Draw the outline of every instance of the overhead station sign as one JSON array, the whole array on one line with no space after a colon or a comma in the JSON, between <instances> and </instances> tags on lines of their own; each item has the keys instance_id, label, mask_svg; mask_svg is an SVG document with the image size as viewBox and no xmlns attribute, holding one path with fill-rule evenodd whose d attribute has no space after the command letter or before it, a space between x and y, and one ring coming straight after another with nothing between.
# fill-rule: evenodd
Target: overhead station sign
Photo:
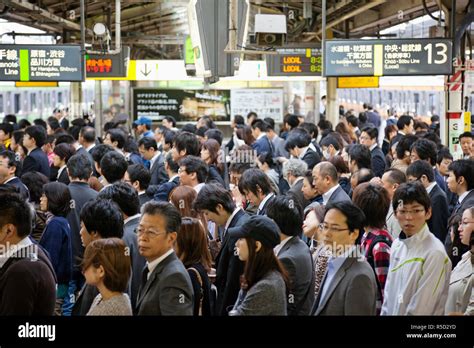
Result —
<instances>
[{"instance_id":1,"label":"overhead station sign","mask_svg":"<svg viewBox=\"0 0 474 348\"><path fill-rule=\"evenodd\" d=\"M118 54L110 55L112 54L86 54L86 72L88 78L93 77L127 77L127 70L130 57L130 47L126 46L122 46L122 51Z\"/></svg>"},{"instance_id":2,"label":"overhead station sign","mask_svg":"<svg viewBox=\"0 0 474 348\"><path fill-rule=\"evenodd\" d=\"M452 39L433 38L431 39L405 39L383 40L334 40L326 41L324 65L325 76L398 76L421 75L450 75L452 71Z\"/></svg>"},{"instance_id":3,"label":"overhead station sign","mask_svg":"<svg viewBox=\"0 0 474 348\"><path fill-rule=\"evenodd\" d=\"M276 49L277 55L266 55L267 71L268 76L320 76L322 64L321 51L319 48L288 48L284 49Z\"/></svg>"},{"instance_id":4,"label":"overhead station sign","mask_svg":"<svg viewBox=\"0 0 474 348\"><path fill-rule=\"evenodd\" d=\"M79 45L0 45L0 81L83 81L83 67L81 63L81 49Z\"/></svg>"}]
</instances>

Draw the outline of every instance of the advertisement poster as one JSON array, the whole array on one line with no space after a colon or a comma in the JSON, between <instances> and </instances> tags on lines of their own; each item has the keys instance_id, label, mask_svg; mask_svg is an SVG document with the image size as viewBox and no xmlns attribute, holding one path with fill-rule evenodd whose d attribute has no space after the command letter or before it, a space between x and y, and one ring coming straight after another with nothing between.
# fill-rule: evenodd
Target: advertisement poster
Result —
<instances>
[{"instance_id":1,"label":"advertisement poster","mask_svg":"<svg viewBox=\"0 0 474 348\"><path fill-rule=\"evenodd\" d=\"M231 114L232 120L235 115L241 115L245 117L251 111L255 111L260 118L270 117L274 119L276 123L283 121L283 89L235 89L231 91Z\"/></svg>"}]
</instances>

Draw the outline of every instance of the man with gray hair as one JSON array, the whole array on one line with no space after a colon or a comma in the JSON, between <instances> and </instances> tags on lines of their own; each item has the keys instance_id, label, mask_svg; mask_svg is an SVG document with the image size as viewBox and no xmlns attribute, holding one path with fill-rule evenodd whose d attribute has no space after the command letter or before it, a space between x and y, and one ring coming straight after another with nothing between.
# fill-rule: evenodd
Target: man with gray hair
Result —
<instances>
[{"instance_id":1,"label":"man with gray hair","mask_svg":"<svg viewBox=\"0 0 474 348\"><path fill-rule=\"evenodd\" d=\"M306 162L300 159L292 158L283 164L282 172L284 177L290 186L290 190L287 192L287 196L292 198L304 209L310 202L304 198L302 190L304 179L305 174L308 168L308 166Z\"/></svg>"},{"instance_id":2,"label":"man with gray hair","mask_svg":"<svg viewBox=\"0 0 474 348\"><path fill-rule=\"evenodd\" d=\"M338 183L338 177L336 167L332 163L328 162L321 162L316 165L313 169L313 184L318 191L323 197L323 203L326 207L330 203L345 201L351 201L350 197L346 193Z\"/></svg>"}]
</instances>

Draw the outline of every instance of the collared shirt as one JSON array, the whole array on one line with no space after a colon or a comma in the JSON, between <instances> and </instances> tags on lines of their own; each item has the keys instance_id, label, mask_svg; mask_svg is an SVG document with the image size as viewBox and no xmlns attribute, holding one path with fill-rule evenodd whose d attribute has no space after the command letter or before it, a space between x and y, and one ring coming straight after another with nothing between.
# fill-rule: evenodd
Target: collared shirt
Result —
<instances>
[{"instance_id":1,"label":"collared shirt","mask_svg":"<svg viewBox=\"0 0 474 348\"><path fill-rule=\"evenodd\" d=\"M341 185L337 184L329 190L321 196L323 196L323 204L326 205L331 196L337 189Z\"/></svg>"},{"instance_id":2,"label":"collared shirt","mask_svg":"<svg viewBox=\"0 0 474 348\"><path fill-rule=\"evenodd\" d=\"M78 143L75 143L74 146L76 150L76 153L80 148L84 147L80 144Z\"/></svg>"},{"instance_id":3,"label":"collared shirt","mask_svg":"<svg viewBox=\"0 0 474 348\"><path fill-rule=\"evenodd\" d=\"M262 132L257 138L256 140L263 138L266 134L265 132Z\"/></svg>"},{"instance_id":4,"label":"collared shirt","mask_svg":"<svg viewBox=\"0 0 474 348\"><path fill-rule=\"evenodd\" d=\"M21 249L29 246L33 244L29 237L25 237L20 241L16 244L12 245L8 245L6 252L4 254L0 254L0 268L2 268L9 258L15 254ZM4 248L1 249L5 250Z\"/></svg>"},{"instance_id":5,"label":"collared shirt","mask_svg":"<svg viewBox=\"0 0 474 348\"><path fill-rule=\"evenodd\" d=\"M228 229L230 224L235 216L241 209L242 208L238 207L234 209L234 210L228 219L226 223L224 229L224 233Z\"/></svg>"},{"instance_id":6,"label":"collared shirt","mask_svg":"<svg viewBox=\"0 0 474 348\"><path fill-rule=\"evenodd\" d=\"M435 181L431 183L430 184L426 189L427 193L430 194L434 187L437 185L436 181Z\"/></svg>"},{"instance_id":7,"label":"collared shirt","mask_svg":"<svg viewBox=\"0 0 474 348\"><path fill-rule=\"evenodd\" d=\"M308 150L309 146L309 145L306 147L302 148L302 149L299 156L297 157L300 159L302 159Z\"/></svg>"},{"instance_id":8,"label":"collared shirt","mask_svg":"<svg viewBox=\"0 0 474 348\"><path fill-rule=\"evenodd\" d=\"M57 178L58 180L64 170L66 169L67 165L64 165L61 167L60 168L58 171Z\"/></svg>"},{"instance_id":9,"label":"collared shirt","mask_svg":"<svg viewBox=\"0 0 474 348\"><path fill-rule=\"evenodd\" d=\"M369 150L370 148L370 152L371 151L375 149L378 145L379 144L375 143L371 146L370 146Z\"/></svg>"},{"instance_id":10,"label":"collared shirt","mask_svg":"<svg viewBox=\"0 0 474 348\"><path fill-rule=\"evenodd\" d=\"M135 217L139 217L142 215L139 213L137 214L136 214L125 219L124 220L123 224L125 225L127 223L133 219L137 218Z\"/></svg>"},{"instance_id":11,"label":"collared shirt","mask_svg":"<svg viewBox=\"0 0 474 348\"><path fill-rule=\"evenodd\" d=\"M326 275L321 291L321 295L319 303L320 305L327 292L330 285L338 271L342 266L347 257L352 254L356 246L354 245L342 255L337 257L330 257L328 261L328 267Z\"/></svg>"},{"instance_id":12,"label":"collared shirt","mask_svg":"<svg viewBox=\"0 0 474 348\"><path fill-rule=\"evenodd\" d=\"M104 190L108 187L114 185L110 183L107 183L107 184L103 186L101 190L99 192L105 191Z\"/></svg>"},{"instance_id":13,"label":"collared shirt","mask_svg":"<svg viewBox=\"0 0 474 348\"><path fill-rule=\"evenodd\" d=\"M283 240L278 244L278 245L274 247L274 252L277 257L278 255L278 254L281 250L292 237L293 236L288 236Z\"/></svg>"},{"instance_id":14,"label":"collared shirt","mask_svg":"<svg viewBox=\"0 0 474 348\"><path fill-rule=\"evenodd\" d=\"M274 193L271 193L267 194L261 202L258 207L258 211L261 211L265 205L268 200L274 196Z\"/></svg>"},{"instance_id":15,"label":"collared shirt","mask_svg":"<svg viewBox=\"0 0 474 348\"><path fill-rule=\"evenodd\" d=\"M172 182L176 177L179 177L179 174L177 174L175 175L168 180L168 182Z\"/></svg>"},{"instance_id":16,"label":"collared shirt","mask_svg":"<svg viewBox=\"0 0 474 348\"><path fill-rule=\"evenodd\" d=\"M464 202L463 201L472 190L464 192L460 197L459 195L458 202L460 203Z\"/></svg>"},{"instance_id":17,"label":"collared shirt","mask_svg":"<svg viewBox=\"0 0 474 348\"><path fill-rule=\"evenodd\" d=\"M174 252L174 251L175 250L171 249L164 254L151 262L147 262L147 266L149 271L147 279L149 279L149 278L151 274L154 270L163 260Z\"/></svg>"},{"instance_id":18,"label":"collared shirt","mask_svg":"<svg viewBox=\"0 0 474 348\"><path fill-rule=\"evenodd\" d=\"M153 166L155 162L160 155L161 153L160 151L156 151L155 155L150 159L150 171Z\"/></svg>"},{"instance_id":19,"label":"collared shirt","mask_svg":"<svg viewBox=\"0 0 474 348\"><path fill-rule=\"evenodd\" d=\"M6 184L11 181L15 179L16 178L18 177L14 176L4 182L3 184Z\"/></svg>"},{"instance_id":20,"label":"collared shirt","mask_svg":"<svg viewBox=\"0 0 474 348\"><path fill-rule=\"evenodd\" d=\"M193 187L196 192L199 193L202 188L205 184L206 183L201 183L197 184L197 185Z\"/></svg>"},{"instance_id":21,"label":"collared shirt","mask_svg":"<svg viewBox=\"0 0 474 348\"><path fill-rule=\"evenodd\" d=\"M138 191L138 196L142 196L142 195L146 194L146 191L140 191L139 193Z\"/></svg>"},{"instance_id":22,"label":"collared shirt","mask_svg":"<svg viewBox=\"0 0 474 348\"><path fill-rule=\"evenodd\" d=\"M296 184L302 180L304 180L304 177L297 177L293 183L292 182L291 187L295 186Z\"/></svg>"},{"instance_id":23,"label":"collared shirt","mask_svg":"<svg viewBox=\"0 0 474 348\"><path fill-rule=\"evenodd\" d=\"M93 144L89 146L86 148L86 151L90 152L90 150L92 150L96 145L97 144Z\"/></svg>"}]
</instances>

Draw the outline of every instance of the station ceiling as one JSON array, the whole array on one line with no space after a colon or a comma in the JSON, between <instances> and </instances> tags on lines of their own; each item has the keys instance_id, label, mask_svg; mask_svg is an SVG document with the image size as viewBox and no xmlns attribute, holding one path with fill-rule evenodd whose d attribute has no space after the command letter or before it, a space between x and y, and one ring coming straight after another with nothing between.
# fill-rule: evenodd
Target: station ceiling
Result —
<instances>
[{"instance_id":1,"label":"station ceiling","mask_svg":"<svg viewBox=\"0 0 474 348\"><path fill-rule=\"evenodd\" d=\"M174 59L182 58L184 41L189 32L187 9L188 0L155 0L151 1L121 0L121 31L122 43L132 46L132 58L137 59L155 58ZM327 27L332 30L328 37L341 38L359 38L365 36L378 36L379 31L392 26L439 10L440 6L446 10L451 8L452 0L327 0ZM76 0L0 0L0 18L44 30L48 33L61 36L61 43L80 42L80 2ZM317 42L321 40L321 24L322 0L303 0L273 1L251 0L250 21L251 32L254 15L258 13L267 14L286 14L288 19L288 30L287 41L292 43ZM111 29L112 41L115 29L115 1L85 0L85 19L87 31L86 42L92 42L92 26L97 22L105 23ZM469 0L455 0L458 13L464 11Z\"/></svg>"}]
</instances>

